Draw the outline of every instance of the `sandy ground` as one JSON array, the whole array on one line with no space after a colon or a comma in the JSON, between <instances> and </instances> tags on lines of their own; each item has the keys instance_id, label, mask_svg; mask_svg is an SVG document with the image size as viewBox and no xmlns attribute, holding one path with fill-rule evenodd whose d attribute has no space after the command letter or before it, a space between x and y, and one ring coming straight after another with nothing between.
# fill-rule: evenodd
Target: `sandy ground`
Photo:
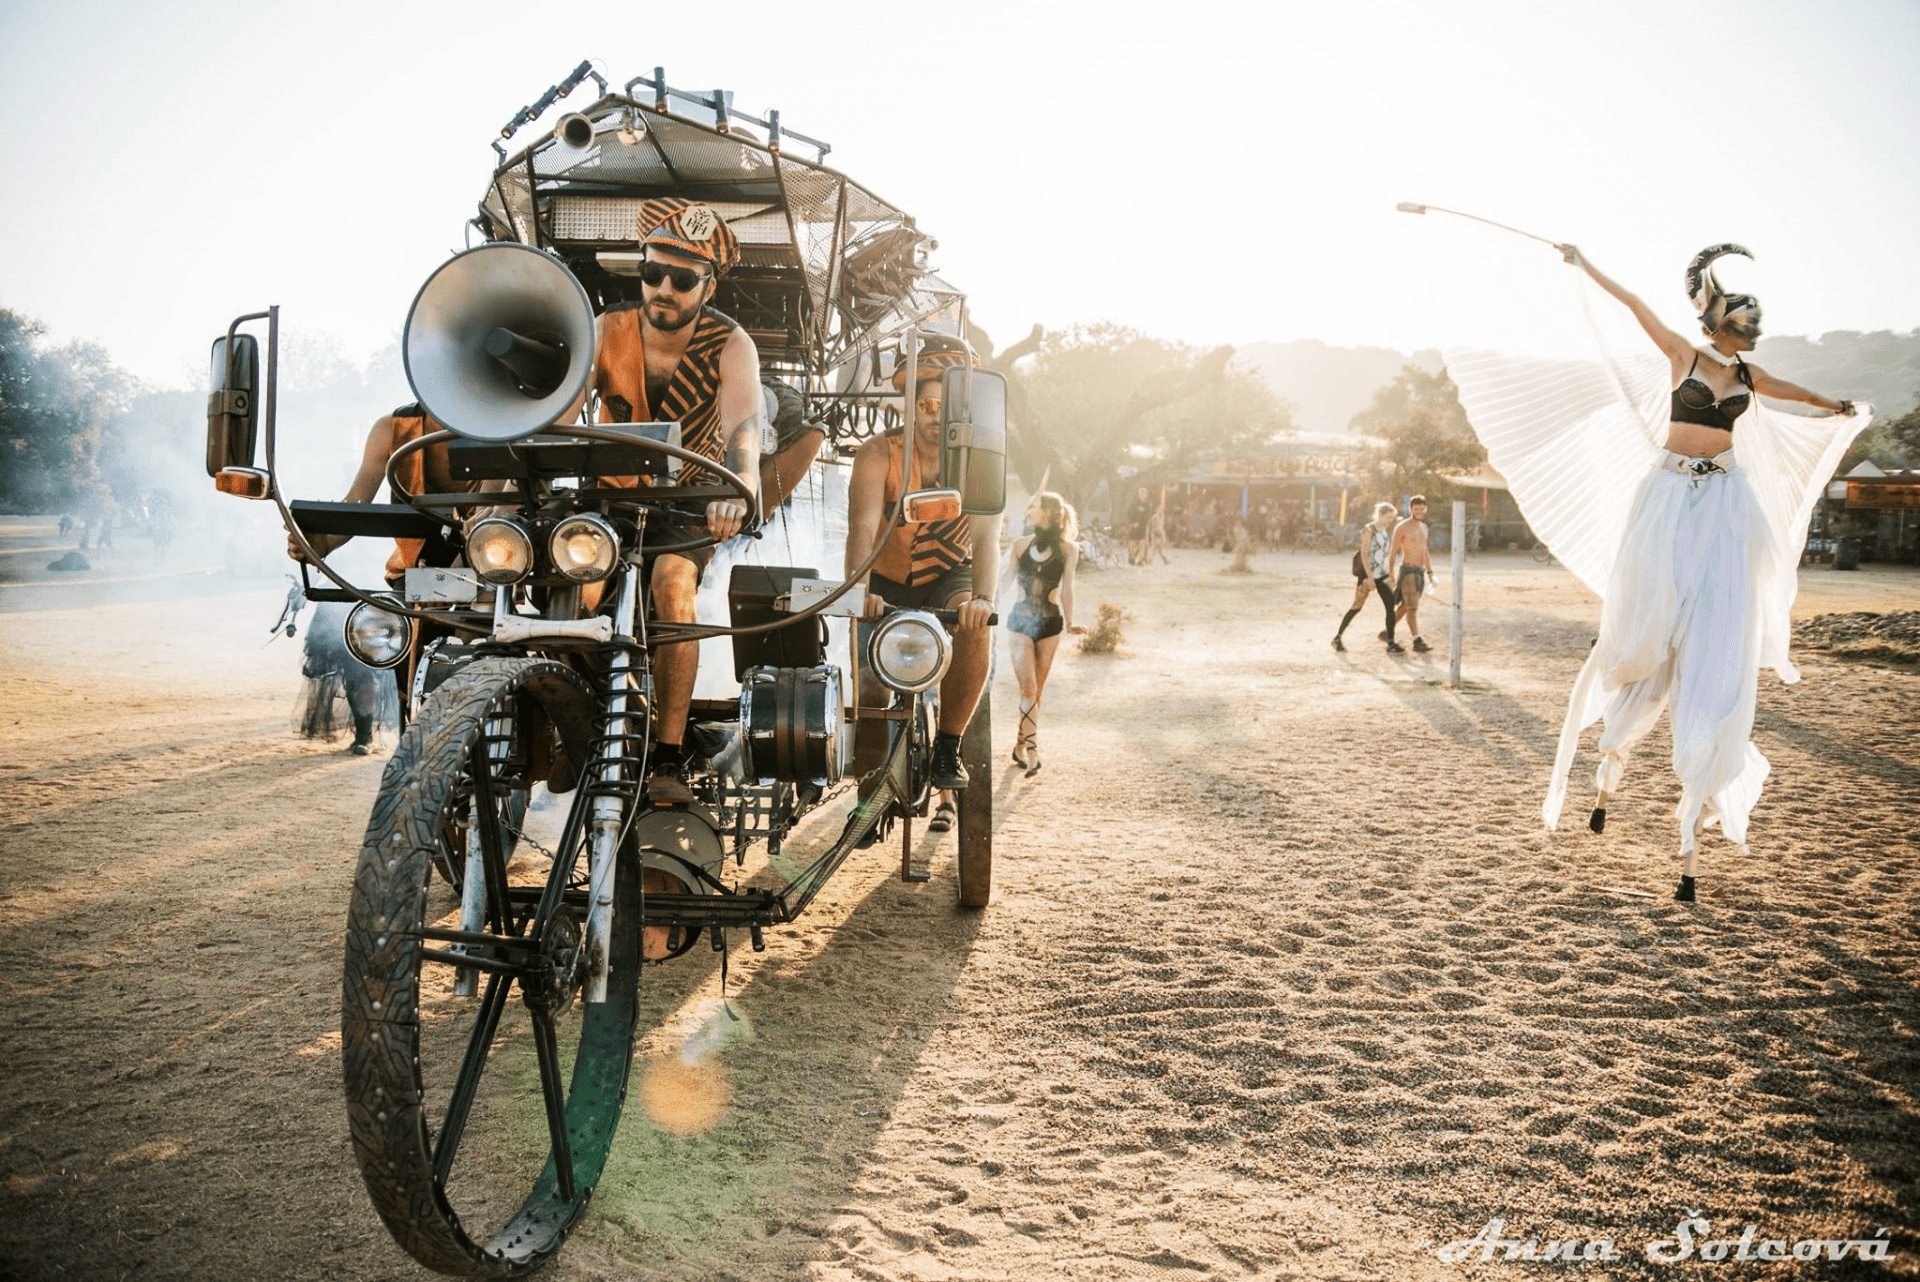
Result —
<instances>
[{"instance_id":1,"label":"sandy ground","mask_svg":"<svg viewBox=\"0 0 1920 1282\"><path fill-rule=\"evenodd\" d=\"M1445 686L1445 611L1428 606L1434 657L1388 657L1363 614L1343 656L1326 644L1351 585L1340 557L1270 553L1236 576L1213 553L1183 552L1172 566L1083 577L1083 610L1111 600L1132 612L1120 656L1061 655L1041 728L1046 767L1029 781L1005 764L1015 713L1007 668L992 692L999 741L995 903L977 915L955 909L950 839L932 837L933 881L903 885L885 847L850 862L802 922L735 956L723 1010L718 965L705 947L644 977L648 1031L611 1168L585 1221L545 1278L1434 1278L1519 1276L1575 1266L1441 1260L1437 1249L1499 1219L1512 1239L1612 1239L1620 1259L1577 1266L1584 1277L1920 1275L1920 846L1911 837L1920 784L1914 669L1805 655L1802 686L1764 679L1756 739L1775 767L1747 854L1711 841L1695 907L1668 898L1677 870L1664 732L1648 743L1604 834L1542 831L1536 811L1567 690L1592 634L1597 606L1563 571L1519 556L1478 558L1469 568L1463 687ZM346 1143L337 1024L341 935L350 871L383 761L292 738L296 643L264 643L282 586L207 572L184 547L158 569L131 554L60 589L18 585L59 550L49 522L1 521L0 738L0 1015L12 1033L0 1093L0 1276L24 1278L421 1278L372 1215ZM1718 1238L1886 1238L1890 1263L1651 1264L1642 1250L1695 1212ZM1920 607L1920 574L1872 566L1856 574L1806 570L1799 613Z\"/></svg>"}]
</instances>

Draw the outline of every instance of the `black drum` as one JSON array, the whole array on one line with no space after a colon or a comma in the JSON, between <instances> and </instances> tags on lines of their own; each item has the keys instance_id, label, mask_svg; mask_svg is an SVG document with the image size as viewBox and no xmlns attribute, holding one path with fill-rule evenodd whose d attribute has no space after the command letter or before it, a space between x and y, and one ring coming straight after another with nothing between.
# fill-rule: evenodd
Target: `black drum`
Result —
<instances>
[{"instance_id":1,"label":"black drum","mask_svg":"<svg viewBox=\"0 0 1920 1282\"><path fill-rule=\"evenodd\" d=\"M744 774L749 780L806 783L824 787L839 781L843 771L841 738L842 702L840 670L830 664L808 668L754 667L745 674L740 699Z\"/></svg>"}]
</instances>

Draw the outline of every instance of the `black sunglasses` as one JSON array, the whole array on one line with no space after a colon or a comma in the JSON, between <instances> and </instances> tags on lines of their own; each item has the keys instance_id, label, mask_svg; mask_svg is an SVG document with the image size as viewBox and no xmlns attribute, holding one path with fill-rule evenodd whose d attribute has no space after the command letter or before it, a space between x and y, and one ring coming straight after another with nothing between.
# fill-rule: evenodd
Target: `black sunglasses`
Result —
<instances>
[{"instance_id":1,"label":"black sunglasses","mask_svg":"<svg viewBox=\"0 0 1920 1282\"><path fill-rule=\"evenodd\" d=\"M639 274L643 284L649 287L656 287L669 280L677 293L690 293L711 278L711 274L684 267L676 267L653 261L644 261L640 267Z\"/></svg>"}]
</instances>

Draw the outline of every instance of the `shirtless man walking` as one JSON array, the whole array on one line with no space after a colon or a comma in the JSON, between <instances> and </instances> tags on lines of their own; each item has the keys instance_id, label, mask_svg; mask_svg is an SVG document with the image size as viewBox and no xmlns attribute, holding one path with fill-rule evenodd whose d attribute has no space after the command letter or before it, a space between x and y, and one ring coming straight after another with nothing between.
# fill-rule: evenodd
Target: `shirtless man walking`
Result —
<instances>
[{"instance_id":1,"label":"shirtless man walking","mask_svg":"<svg viewBox=\"0 0 1920 1282\"><path fill-rule=\"evenodd\" d=\"M1395 527L1392 538L1390 556L1395 572L1394 583L1399 604L1396 610L1396 621L1404 621L1413 638L1412 647L1416 652L1427 653L1433 649L1422 637L1418 620L1419 603L1433 574L1428 542L1427 501L1422 495L1413 495L1409 501L1409 515Z\"/></svg>"}]
</instances>

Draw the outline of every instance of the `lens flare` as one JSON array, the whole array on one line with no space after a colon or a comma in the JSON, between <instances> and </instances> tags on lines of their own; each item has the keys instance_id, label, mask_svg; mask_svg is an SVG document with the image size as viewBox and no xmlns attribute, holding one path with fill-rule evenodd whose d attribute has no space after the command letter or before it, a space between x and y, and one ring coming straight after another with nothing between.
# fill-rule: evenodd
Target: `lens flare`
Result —
<instances>
[{"instance_id":1,"label":"lens flare","mask_svg":"<svg viewBox=\"0 0 1920 1282\"><path fill-rule=\"evenodd\" d=\"M639 1096L648 1117L660 1130L680 1137L707 1133L725 1117L733 1098L732 1079L721 1052L752 1037L751 1025L733 1003L709 998L688 1006L677 1021L680 1047L653 1056L644 1062Z\"/></svg>"}]
</instances>

